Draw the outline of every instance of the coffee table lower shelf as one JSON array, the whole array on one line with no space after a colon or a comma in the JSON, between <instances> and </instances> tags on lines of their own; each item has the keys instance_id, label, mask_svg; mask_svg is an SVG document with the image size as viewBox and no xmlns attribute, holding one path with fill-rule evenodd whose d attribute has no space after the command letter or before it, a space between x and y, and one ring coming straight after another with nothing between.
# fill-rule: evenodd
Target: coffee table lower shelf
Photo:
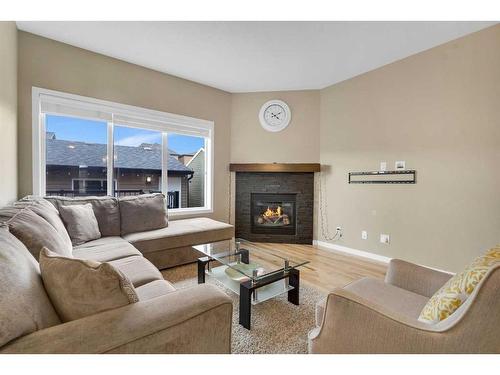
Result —
<instances>
[{"instance_id":1,"label":"coffee table lower shelf","mask_svg":"<svg viewBox=\"0 0 500 375\"><path fill-rule=\"evenodd\" d=\"M247 329L251 329L251 306L265 301L282 294L288 293L288 301L299 306L299 299L300 275L298 269L292 268L274 273L254 281L249 279L239 282L232 279L226 274L227 265L222 265L215 267L206 266L214 260L208 257L198 258L198 283L204 283L206 275L212 277L220 282L239 296L239 323Z\"/></svg>"}]
</instances>

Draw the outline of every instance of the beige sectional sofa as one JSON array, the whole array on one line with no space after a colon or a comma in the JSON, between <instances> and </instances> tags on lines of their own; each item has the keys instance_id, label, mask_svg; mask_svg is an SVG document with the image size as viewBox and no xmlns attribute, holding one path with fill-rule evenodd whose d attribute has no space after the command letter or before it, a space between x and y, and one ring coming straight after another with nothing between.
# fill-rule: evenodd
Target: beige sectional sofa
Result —
<instances>
[{"instance_id":1,"label":"beige sectional sofa","mask_svg":"<svg viewBox=\"0 0 500 375\"><path fill-rule=\"evenodd\" d=\"M85 244L80 248L101 247L106 252L115 247L113 243L122 244L126 243L130 244L129 248L133 248L138 250L159 269L163 269L193 262L201 255L192 248L193 245L229 239L234 236L234 229L232 225L206 218L195 218L169 221L168 227L145 231L140 231L140 225L143 218L137 217L130 218L136 223L136 232L122 231L120 223L129 218L124 217L119 207L119 200L112 197L84 197L80 198L46 197L56 207L64 205L80 204L90 202L93 206L103 238ZM97 250L93 248L92 253ZM77 252L86 253L81 250Z\"/></svg>"},{"instance_id":2,"label":"beige sectional sofa","mask_svg":"<svg viewBox=\"0 0 500 375\"><path fill-rule=\"evenodd\" d=\"M145 231L139 230L148 220L148 210L127 217L127 234L123 230L119 199L110 197L61 198L49 197L45 199L28 198L0 210L0 353L230 353L232 305L231 300L221 291L209 285L199 285L177 291L158 270L194 261L200 255L190 246L202 243L232 238L234 231L231 225L204 218L169 221L167 227ZM131 304L63 323L57 314L44 287L36 257L36 253L44 242L44 233L54 239L57 233L58 246L70 246L71 257L110 263L130 280L136 291L139 301ZM92 204L102 237L76 246L68 245L68 237L57 210L60 205ZM33 219L36 212L36 224L23 222L24 217ZM31 225L33 230L26 236L26 229Z\"/></svg>"}]
</instances>

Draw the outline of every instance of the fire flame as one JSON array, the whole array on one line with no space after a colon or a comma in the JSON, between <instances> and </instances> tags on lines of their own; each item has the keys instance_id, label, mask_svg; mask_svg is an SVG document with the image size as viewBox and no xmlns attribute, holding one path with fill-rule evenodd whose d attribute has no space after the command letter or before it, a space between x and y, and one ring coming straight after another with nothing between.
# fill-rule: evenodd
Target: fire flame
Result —
<instances>
[{"instance_id":1,"label":"fire flame","mask_svg":"<svg viewBox=\"0 0 500 375\"><path fill-rule=\"evenodd\" d=\"M267 210L262 214L267 217L277 216L281 216L282 214L282 210L281 206L279 206L274 210L270 209L268 205L268 207Z\"/></svg>"}]
</instances>

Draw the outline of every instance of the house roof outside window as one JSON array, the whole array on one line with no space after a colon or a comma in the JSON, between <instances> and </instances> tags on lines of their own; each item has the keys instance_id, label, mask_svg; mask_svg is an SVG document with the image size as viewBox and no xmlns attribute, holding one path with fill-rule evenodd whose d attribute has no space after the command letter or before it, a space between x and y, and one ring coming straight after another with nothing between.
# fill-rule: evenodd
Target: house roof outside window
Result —
<instances>
[{"instance_id":1,"label":"house roof outside window","mask_svg":"<svg viewBox=\"0 0 500 375\"><path fill-rule=\"evenodd\" d=\"M47 134L46 141L46 148L47 154L46 165L70 166L107 167L106 163L107 145L103 144L79 142L55 139L55 135ZM116 158L113 163L116 168L131 169L161 170L161 145L157 144L144 144L136 147L115 145L114 147ZM167 167L169 172L175 172L178 174L192 174L193 170L183 164L173 155L178 154L169 149L168 165Z\"/></svg>"}]
</instances>

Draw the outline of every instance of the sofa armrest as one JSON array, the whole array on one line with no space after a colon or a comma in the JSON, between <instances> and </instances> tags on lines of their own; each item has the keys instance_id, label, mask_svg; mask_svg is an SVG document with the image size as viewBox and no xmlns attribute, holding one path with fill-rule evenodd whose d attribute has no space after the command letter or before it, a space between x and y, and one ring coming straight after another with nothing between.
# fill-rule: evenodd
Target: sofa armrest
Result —
<instances>
[{"instance_id":1,"label":"sofa armrest","mask_svg":"<svg viewBox=\"0 0 500 375\"><path fill-rule=\"evenodd\" d=\"M322 325L309 332L309 353L423 353L428 352L432 346L432 340L438 333L434 326L423 323L392 311L381 305L376 304L350 291L343 289L335 289L328 295Z\"/></svg>"},{"instance_id":2,"label":"sofa armrest","mask_svg":"<svg viewBox=\"0 0 500 375\"><path fill-rule=\"evenodd\" d=\"M453 275L445 272L435 270L398 259L391 259L385 279L385 282L398 287L427 297L432 297L434 293L446 283Z\"/></svg>"},{"instance_id":3,"label":"sofa armrest","mask_svg":"<svg viewBox=\"0 0 500 375\"><path fill-rule=\"evenodd\" d=\"M200 285L195 287L179 290L163 296L125 306L34 332L18 339L1 348L2 353L230 353L232 314L232 301L221 291L210 285Z\"/></svg>"}]
</instances>

